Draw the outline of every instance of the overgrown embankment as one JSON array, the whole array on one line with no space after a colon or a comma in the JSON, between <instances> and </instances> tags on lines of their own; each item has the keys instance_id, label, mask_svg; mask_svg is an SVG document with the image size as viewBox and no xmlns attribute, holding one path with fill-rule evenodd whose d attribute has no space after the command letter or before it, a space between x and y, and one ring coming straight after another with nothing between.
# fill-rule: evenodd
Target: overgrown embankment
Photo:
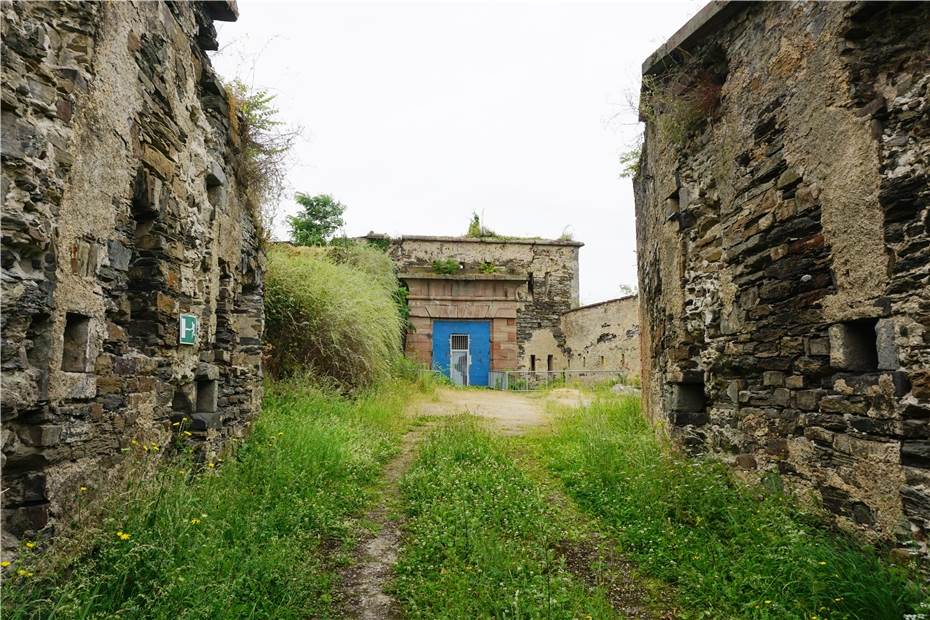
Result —
<instances>
[{"instance_id":1,"label":"overgrown embankment","mask_svg":"<svg viewBox=\"0 0 930 620\"><path fill-rule=\"evenodd\" d=\"M265 286L266 340L269 346L266 370L276 377L308 375L335 383L338 388L351 390L371 385L388 376L399 356L403 323L397 302L398 284L390 258L382 250L362 244L347 243L328 247L297 247L280 245L269 249Z\"/></svg>"},{"instance_id":2,"label":"overgrown embankment","mask_svg":"<svg viewBox=\"0 0 930 620\"><path fill-rule=\"evenodd\" d=\"M899 619L917 611L922 600L930 600L930 590L920 591L913 569L888 565L871 549L822 525L827 521L817 511L803 507L779 491L778 478L773 478L767 492L736 482L723 464L675 457L659 443L641 414L638 397L607 397L584 409L564 412L558 417L553 434L538 438L540 457L582 509L598 517L626 554L643 572L675 585L685 617L781 618L830 619Z\"/></svg>"}]
</instances>

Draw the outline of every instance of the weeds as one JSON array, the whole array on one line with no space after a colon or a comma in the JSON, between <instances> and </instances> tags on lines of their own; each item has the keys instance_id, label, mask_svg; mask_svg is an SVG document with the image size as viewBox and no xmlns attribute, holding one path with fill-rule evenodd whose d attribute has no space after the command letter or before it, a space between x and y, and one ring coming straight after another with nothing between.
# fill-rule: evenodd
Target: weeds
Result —
<instances>
[{"instance_id":1,"label":"weeds","mask_svg":"<svg viewBox=\"0 0 930 620\"><path fill-rule=\"evenodd\" d=\"M433 261L432 269L435 274L450 275L458 272L461 268L459 262L453 259L437 259Z\"/></svg>"},{"instance_id":2,"label":"weeds","mask_svg":"<svg viewBox=\"0 0 930 620\"><path fill-rule=\"evenodd\" d=\"M402 321L396 296L398 285L390 259L375 249L359 245L351 249L274 247L269 251L265 287L266 339L271 345L267 368L277 377L304 373L327 378L346 390L363 388L387 377L393 360L400 354ZM333 262L328 252L340 253L339 263Z\"/></svg>"},{"instance_id":3,"label":"weeds","mask_svg":"<svg viewBox=\"0 0 930 620\"><path fill-rule=\"evenodd\" d=\"M639 564L643 571L676 586L688 617L899 619L915 611L922 594L905 569L884 564L873 550L826 528L820 514L804 508L783 495L769 492L760 498L759 492L734 481L723 464L671 457L656 440L652 430L642 418L638 397L603 397L586 409L562 415L552 436L541 440L542 453L550 469L562 480L568 493L585 509L600 517L613 531L628 556Z\"/></svg>"},{"instance_id":4,"label":"weeds","mask_svg":"<svg viewBox=\"0 0 930 620\"><path fill-rule=\"evenodd\" d=\"M329 615L337 572L332 565L332 550L344 545L352 536L350 516L359 513L369 499L369 488L380 472L381 464L395 452L404 423L400 413L409 390L408 383L389 383L354 402L298 383L270 385L260 419L235 459L194 478L181 463L164 469L157 477L137 486L109 508L82 554L69 558L59 571L5 581L3 603L3 618L303 618Z\"/></svg>"}]
</instances>

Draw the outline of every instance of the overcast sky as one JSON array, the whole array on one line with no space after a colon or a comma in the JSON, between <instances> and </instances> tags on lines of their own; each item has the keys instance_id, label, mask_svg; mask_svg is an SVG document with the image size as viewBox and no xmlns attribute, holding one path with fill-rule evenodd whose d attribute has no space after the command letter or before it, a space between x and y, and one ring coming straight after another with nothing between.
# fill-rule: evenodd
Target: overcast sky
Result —
<instances>
[{"instance_id":1,"label":"overcast sky","mask_svg":"<svg viewBox=\"0 0 930 620\"><path fill-rule=\"evenodd\" d=\"M347 205L345 231L350 237L367 233L464 235L472 211L482 214L486 225L502 235L555 237L567 231L585 244L580 253L581 302L592 303L621 295L620 285L636 283L635 226L631 180L619 178L618 157L640 132L627 97L638 90L640 63L704 5L702 1L585 3L571 2L478 3L298 2L239 0L240 17L236 23L217 23L221 50L212 57L220 74L274 92L284 122L304 127L289 177L292 192L327 193ZM280 206L276 237L286 238L285 215L297 209L290 199Z\"/></svg>"}]
</instances>

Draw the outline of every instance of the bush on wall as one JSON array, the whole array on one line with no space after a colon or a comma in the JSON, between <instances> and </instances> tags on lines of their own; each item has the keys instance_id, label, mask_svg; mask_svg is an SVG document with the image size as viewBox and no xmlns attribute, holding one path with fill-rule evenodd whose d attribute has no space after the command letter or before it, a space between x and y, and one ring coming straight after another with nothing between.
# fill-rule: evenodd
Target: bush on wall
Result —
<instances>
[{"instance_id":1,"label":"bush on wall","mask_svg":"<svg viewBox=\"0 0 930 620\"><path fill-rule=\"evenodd\" d=\"M266 368L272 376L283 377L307 373L317 378L331 381L343 390L350 391L366 387L387 376L400 353L402 320L394 298L398 285L390 259L376 250L362 247L296 247L278 245L269 251L265 285L266 338L269 345Z\"/></svg>"}]
</instances>

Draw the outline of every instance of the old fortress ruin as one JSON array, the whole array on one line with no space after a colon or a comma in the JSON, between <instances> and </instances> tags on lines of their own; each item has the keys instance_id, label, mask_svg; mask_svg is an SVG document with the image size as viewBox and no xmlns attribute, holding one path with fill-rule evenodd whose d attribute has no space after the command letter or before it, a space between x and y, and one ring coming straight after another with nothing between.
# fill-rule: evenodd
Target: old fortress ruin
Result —
<instances>
[{"instance_id":1,"label":"old fortress ruin","mask_svg":"<svg viewBox=\"0 0 930 620\"><path fill-rule=\"evenodd\" d=\"M570 240L373 235L366 239L386 248L408 293L407 357L472 385L489 385L492 372L618 371L640 379L648 419L685 451L719 457L749 479L786 486L823 504L843 526L873 539L927 548L930 525L930 50L930 3L743 3L720 1L708 5L644 63L641 115L646 135L634 184L640 294L580 307L578 242ZM209 462L232 449L261 408L264 334L263 275L265 260L258 207L248 191L237 102L214 72L206 52L218 48L214 23L238 18L235 0L165 1L145 2L3 2L2 177L2 543L8 550L67 521L82 487L105 490L120 474L132 444L160 454L181 446Z\"/></svg>"},{"instance_id":2,"label":"old fortress ruin","mask_svg":"<svg viewBox=\"0 0 930 620\"><path fill-rule=\"evenodd\" d=\"M209 455L219 450L227 438L240 436L260 406L263 317L261 253L252 208L245 202L236 176L239 159L234 110L204 51L217 48L213 20L235 20L235 5L222 2L63 3L3 3L2 220L2 287L3 545L8 548L68 514L80 488L104 486L132 441L160 450L175 439L198 443Z\"/></svg>"},{"instance_id":3,"label":"old fortress ruin","mask_svg":"<svg viewBox=\"0 0 930 620\"><path fill-rule=\"evenodd\" d=\"M641 167L635 181L643 362L643 397L650 417L690 451L715 453L756 478L777 473L820 501L845 525L901 542L915 539L926 548L930 523L930 129L930 3L711 3L645 62L642 117L647 126Z\"/></svg>"}]
</instances>

